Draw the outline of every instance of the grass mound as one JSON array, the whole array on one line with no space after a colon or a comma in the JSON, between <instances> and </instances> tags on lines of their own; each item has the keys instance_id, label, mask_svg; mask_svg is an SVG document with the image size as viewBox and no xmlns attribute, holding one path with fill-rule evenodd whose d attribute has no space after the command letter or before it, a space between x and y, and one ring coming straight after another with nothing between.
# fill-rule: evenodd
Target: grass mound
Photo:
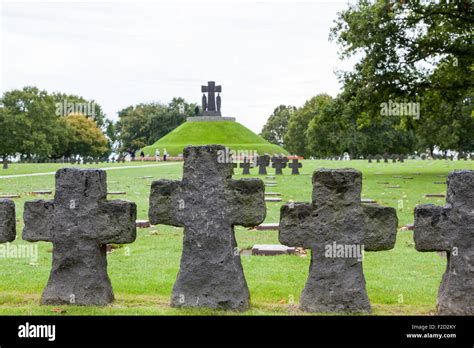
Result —
<instances>
[{"instance_id":1,"label":"grass mound","mask_svg":"<svg viewBox=\"0 0 474 348\"><path fill-rule=\"evenodd\" d=\"M281 147L268 142L242 125L236 122L186 122L181 125L165 136L160 139L152 145L142 148L146 156L154 156L157 147L162 155L164 148L170 155L174 156L182 153L185 146L192 145L222 144L235 151L240 151L245 150L252 151L256 151L260 154L267 153L271 154L278 153L289 154L286 150Z\"/></svg>"}]
</instances>

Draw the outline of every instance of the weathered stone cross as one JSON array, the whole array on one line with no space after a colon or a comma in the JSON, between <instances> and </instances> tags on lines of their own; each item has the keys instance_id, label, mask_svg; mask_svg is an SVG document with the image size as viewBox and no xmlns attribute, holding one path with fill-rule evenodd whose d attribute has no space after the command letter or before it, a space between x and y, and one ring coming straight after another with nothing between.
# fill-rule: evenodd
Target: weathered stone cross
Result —
<instances>
[{"instance_id":1,"label":"weathered stone cross","mask_svg":"<svg viewBox=\"0 0 474 348\"><path fill-rule=\"evenodd\" d=\"M300 300L300 305L303 310L313 312L369 312L371 308L366 291L362 265L363 250L374 251L392 249L395 244L398 220L395 209L374 204L361 204L362 173L354 169L321 169L313 173L313 184L312 203L291 203L281 206L279 232L279 239L282 244L312 249L312 256L308 279Z\"/></svg>"},{"instance_id":2,"label":"weathered stone cross","mask_svg":"<svg viewBox=\"0 0 474 348\"><path fill-rule=\"evenodd\" d=\"M302 164L297 160L299 159L294 159L291 161L293 162L288 164L288 167L292 169L291 175L299 175L299 168L302 168Z\"/></svg>"},{"instance_id":3,"label":"weathered stone cross","mask_svg":"<svg viewBox=\"0 0 474 348\"><path fill-rule=\"evenodd\" d=\"M184 149L184 172L182 181L159 180L152 183L150 199L149 219L152 224L163 224L184 227L183 249L180 268L170 304L174 307L206 307L239 310L246 310L249 306L249 293L242 267L239 253L234 234L234 225L255 226L264 221L266 213L264 197L264 183L259 179L247 179L235 180L231 179L232 163L221 163L217 160L226 147L220 145L190 146Z\"/></svg>"},{"instance_id":4,"label":"weathered stone cross","mask_svg":"<svg viewBox=\"0 0 474 348\"><path fill-rule=\"evenodd\" d=\"M42 296L42 304L51 304L105 305L113 301L114 297L110 280L107 273L106 244L113 243L121 244L134 242L136 235L136 203L118 200L107 202L106 172L101 170L89 170L65 168L56 172L56 193L53 201L40 200L25 202L23 239L29 241L47 241L53 243L53 258L50 278Z\"/></svg>"},{"instance_id":5,"label":"weathered stone cross","mask_svg":"<svg viewBox=\"0 0 474 348\"><path fill-rule=\"evenodd\" d=\"M244 157L243 162L240 163L240 168L244 168L243 169L242 175L249 175L250 173L250 168L254 167L253 166L253 162L249 161L250 160L246 157Z\"/></svg>"},{"instance_id":6,"label":"weathered stone cross","mask_svg":"<svg viewBox=\"0 0 474 348\"><path fill-rule=\"evenodd\" d=\"M428 204L415 207L414 232L415 247L419 251L425 252L434 251L445 251L447 255L447 266L439 289L437 306L439 314L454 315L474 315L474 171L470 170L452 171L447 178L447 204L443 207Z\"/></svg>"},{"instance_id":7,"label":"weathered stone cross","mask_svg":"<svg viewBox=\"0 0 474 348\"><path fill-rule=\"evenodd\" d=\"M11 242L15 240L16 234L16 223L15 208L15 204L10 200L0 199L0 243Z\"/></svg>"},{"instance_id":8,"label":"weathered stone cross","mask_svg":"<svg viewBox=\"0 0 474 348\"><path fill-rule=\"evenodd\" d=\"M272 168L275 168L275 175L281 175L283 174L282 169L285 168L286 168L288 160L286 157L280 156L273 156L271 160L272 164Z\"/></svg>"},{"instance_id":9,"label":"weathered stone cross","mask_svg":"<svg viewBox=\"0 0 474 348\"><path fill-rule=\"evenodd\" d=\"M259 156L257 159L257 165L259 169L258 174L261 175L266 175L267 173L266 167L269 166L270 162L270 156L266 154L262 156Z\"/></svg>"}]
</instances>

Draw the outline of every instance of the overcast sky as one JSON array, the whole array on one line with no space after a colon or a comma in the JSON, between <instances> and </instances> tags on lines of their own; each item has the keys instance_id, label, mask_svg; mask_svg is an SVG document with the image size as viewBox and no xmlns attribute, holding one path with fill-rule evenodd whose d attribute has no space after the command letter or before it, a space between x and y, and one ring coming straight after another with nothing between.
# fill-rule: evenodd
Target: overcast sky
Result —
<instances>
[{"instance_id":1,"label":"overcast sky","mask_svg":"<svg viewBox=\"0 0 474 348\"><path fill-rule=\"evenodd\" d=\"M201 103L200 85L212 79L222 86L222 116L237 117L238 121L258 133L274 108L282 103L300 106L310 97L324 92L334 96L339 92L340 86L335 75L335 70L350 70L354 61L339 61L337 44L328 40L329 31L339 11L347 7L347 1L306 1L302 2L290 1L180 1L172 0L151 3L134 1L106 2L79 2L27 3L3 2L1 12L1 92L31 84L51 92L58 91L95 99L104 109L109 118L117 119L117 111L127 106L143 102L169 102L173 96L180 96L189 101Z\"/></svg>"}]
</instances>

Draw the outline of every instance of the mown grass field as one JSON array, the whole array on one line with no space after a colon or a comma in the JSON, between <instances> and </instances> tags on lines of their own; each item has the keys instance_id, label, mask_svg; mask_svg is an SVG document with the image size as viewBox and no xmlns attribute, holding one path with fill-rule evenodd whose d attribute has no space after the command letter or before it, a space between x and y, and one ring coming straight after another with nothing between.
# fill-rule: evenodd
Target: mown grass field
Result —
<instances>
[{"instance_id":1,"label":"mown grass field","mask_svg":"<svg viewBox=\"0 0 474 348\"><path fill-rule=\"evenodd\" d=\"M174 309L168 306L173 284L178 271L182 245L182 229L161 225L146 229L139 229L136 243L114 250L108 256L108 268L116 299L114 303L105 307L55 306L39 306L39 298L48 278L51 265L51 243L38 242L39 257L36 262L23 258L0 258L0 315L141 315L285 315L306 314L298 310L297 304L307 276L310 257L288 256L265 257L261 256L242 256L242 262L251 295L251 309L243 313L209 310ZM444 180L449 171L456 169L474 169L474 161L417 161L409 160L404 163L368 163L364 161L304 161L301 176L291 176L288 168L284 170L284 176L277 177L278 187L267 187L268 191L281 192L283 201L309 201L311 196L311 173L318 168L350 167L363 171L363 197L375 199L381 204L397 208L400 227L413 222L413 209L417 204L428 203L444 205L445 198L424 198L425 193L445 193L446 185L433 183ZM434 313L439 283L447 261L436 253L420 253L415 250L412 232L399 230L395 249L381 252L367 252L364 257L364 269L369 297L372 303L374 315L389 315L393 314L410 315L429 315ZM109 191L127 191L127 196L110 196L109 199L123 198L138 203L138 219L147 219L148 201L151 180L161 178L176 179L182 176L182 163L173 163L152 167L136 167L147 163L86 165L81 167L128 167L124 169L109 170L107 174ZM24 177L0 178L0 194L20 194L21 198L15 199L17 214L17 239L14 244L28 243L21 240L23 205L25 201L53 196L32 196L29 192L49 189L54 191L54 175ZM257 243L278 243L277 231L252 231L236 226L236 237L240 248L248 248ZM0 176L33 173L53 172L64 165L58 164L12 164L10 169L1 171ZM280 203L266 203L268 208L266 222L278 222ZM401 188L389 188L381 182L387 182ZM409 177L413 179L394 178L394 176ZM153 176L153 179L143 179L142 176Z\"/></svg>"}]
</instances>

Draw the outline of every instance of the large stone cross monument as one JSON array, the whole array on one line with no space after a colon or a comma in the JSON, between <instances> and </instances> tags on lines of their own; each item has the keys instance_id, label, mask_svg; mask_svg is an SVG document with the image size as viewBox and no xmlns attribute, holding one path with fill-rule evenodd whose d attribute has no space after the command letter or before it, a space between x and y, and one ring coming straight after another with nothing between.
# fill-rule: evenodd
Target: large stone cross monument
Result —
<instances>
[{"instance_id":1,"label":"large stone cross monument","mask_svg":"<svg viewBox=\"0 0 474 348\"><path fill-rule=\"evenodd\" d=\"M209 81L207 86L201 86L201 90L203 93L208 93L208 97L204 94L202 98L202 116L221 116L220 108L221 106L221 100L220 93L218 95L216 100L215 93L222 92L222 86L216 86L214 81Z\"/></svg>"},{"instance_id":2,"label":"large stone cross monument","mask_svg":"<svg viewBox=\"0 0 474 348\"><path fill-rule=\"evenodd\" d=\"M210 81L205 85L201 86L201 92L203 93L201 110L198 116L188 117L186 122L211 122L226 121L235 122L235 117L222 117L221 112L221 98L220 93L222 92L222 88L220 85L216 85L214 81Z\"/></svg>"}]
</instances>

